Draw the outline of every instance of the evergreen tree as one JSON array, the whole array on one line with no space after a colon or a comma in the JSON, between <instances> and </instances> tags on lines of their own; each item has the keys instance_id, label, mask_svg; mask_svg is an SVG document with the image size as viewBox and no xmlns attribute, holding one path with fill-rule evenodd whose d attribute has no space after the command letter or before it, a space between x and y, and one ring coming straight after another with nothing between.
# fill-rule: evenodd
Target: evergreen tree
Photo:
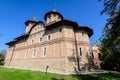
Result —
<instances>
[{"instance_id":1,"label":"evergreen tree","mask_svg":"<svg viewBox=\"0 0 120 80\"><path fill-rule=\"evenodd\" d=\"M4 49L0 51L0 65L3 65L4 63L5 58L7 51Z\"/></svg>"},{"instance_id":2,"label":"evergreen tree","mask_svg":"<svg viewBox=\"0 0 120 80\"><path fill-rule=\"evenodd\" d=\"M101 51L103 54L103 61L102 68L114 70L115 69L119 71L120 71L120 7L119 3L120 5L120 0L104 0L104 8L102 12L101 12L102 14L105 13L111 16L110 17L109 19L108 19L103 31L104 31L103 35L101 39Z\"/></svg>"},{"instance_id":3,"label":"evergreen tree","mask_svg":"<svg viewBox=\"0 0 120 80\"><path fill-rule=\"evenodd\" d=\"M0 53L0 65L3 65L4 63L5 56L4 55Z\"/></svg>"}]
</instances>

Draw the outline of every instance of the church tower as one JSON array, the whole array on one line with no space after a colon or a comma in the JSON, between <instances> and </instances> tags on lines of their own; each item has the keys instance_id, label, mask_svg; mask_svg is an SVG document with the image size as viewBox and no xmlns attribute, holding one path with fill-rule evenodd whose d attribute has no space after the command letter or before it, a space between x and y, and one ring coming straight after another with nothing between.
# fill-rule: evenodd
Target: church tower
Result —
<instances>
[{"instance_id":1,"label":"church tower","mask_svg":"<svg viewBox=\"0 0 120 80\"><path fill-rule=\"evenodd\" d=\"M52 10L54 11L51 11L45 14L44 18L46 22L46 26L47 25L60 21L63 20L63 16L59 13L55 11L57 10Z\"/></svg>"},{"instance_id":2,"label":"church tower","mask_svg":"<svg viewBox=\"0 0 120 80\"><path fill-rule=\"evenodd\" d=\"M37 23L37 21L36 17L32 17L34 18L31 20L26 21L25 24L26 25L26 29L25 33L28 33L33 25L36 23Z\"/></svg>"}]
</instances>

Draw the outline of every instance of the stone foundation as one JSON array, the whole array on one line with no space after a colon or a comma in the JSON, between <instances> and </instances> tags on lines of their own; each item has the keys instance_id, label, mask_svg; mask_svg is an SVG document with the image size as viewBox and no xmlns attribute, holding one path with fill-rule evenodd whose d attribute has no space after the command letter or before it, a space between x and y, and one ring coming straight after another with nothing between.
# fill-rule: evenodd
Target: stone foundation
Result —
<instances>
[{"instance_id":1,"label":"stone foundation","mask_svg":"<svg viewBox=\"0 0 120 80\"><path fill-rule=\"evenodd\" d=\"M47 69L48 72L52 72L65 73L67 71L66 68L67 70L66 59L43 59L41 60L15 60L11 61L10 65L6 65L4 66L9 66L15 68L16 68L31 69L41 71L46 72Z\"/></svg>"}]
</instances>

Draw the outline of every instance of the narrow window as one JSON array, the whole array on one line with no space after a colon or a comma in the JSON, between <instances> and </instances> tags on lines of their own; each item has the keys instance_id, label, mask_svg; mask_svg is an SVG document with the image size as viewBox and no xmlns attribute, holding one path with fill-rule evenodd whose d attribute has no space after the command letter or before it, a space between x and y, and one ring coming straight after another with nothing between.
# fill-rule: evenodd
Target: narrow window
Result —
<instances>
[{"instance_id":1,"label":"narrow window","mask_svg":"<svg viewBox=\"0 0 120 80\"><path fill-rule=\"evenodd\" d=\"M48 48L44 47L44 56L46 56L46 53L47 49Z\"/></svg>"},{"instance_id":2,"label":"narrow window","mask_svg":"<svg viewBox=\"0 0 120 80\"><path fill-rule=\"evenodd\" d=\"M80 46L79 51L81 57L82 55L82 48Z\"/></svg>"},{"instance_id":3,"label":"narrow window","mask_svg":"<svg viewBox=\"0 0 120 80\"><path fill-rule=\"evenodd\" d=\"M41 25L38 25L38 29L39 31L43 28L42 27Z\"/></svg>"},{"instance_id":4,"label":"narrow window","mask_svg":"<svg viewBox=\"0 0 120 80\"><path fill-rule=\"evenodd\" d=\"M59 17L58 15L58 19L62 19Z\"/></svg>"},{"instance_id":5,"label":"narrow window","mask_svg":"<svg viewBox=\"0 0 120 80\"><path fill-rule=\"evenodd\" d=\"M84 34L86 33L82 32L82 36L84 36Z\"/></svg>"},{"instance_id":6,"label":"narrow window","mask_svg":"<svg viewBox=\"0 0 120 80\"><path fill-rule=\"evenodd\" d=\"M34 40L32 40L31 42L33 45L34 41Z\"/></svg>"},{"instance_id":7,"label":"narrow window","mask_svg":"<svg viewBox=\"0 0 120 80\"><path fill-rule=\"evenodd\" d=\"M94 55L92 51L92 57L94 60Z\"/></svg>"},{"instance_id":8,"label":"narrow window","mask_svg":"<svg viewBox=\"0 0 120 80\"><path fill-rule=\"evenodd\" d=\"M52 36L48 35L48 41L52 38L50 37Z\"/></svg>"},{"instance_id":9,"label":"narrow window","mask_svg":"<svg viewBox=\"0 0 120 80\"><path fill-rule=\"evenodd\" d=\"M42 38L39 38L40 43L42 40Z\"/></svg>"},{"instance_id":10,"label":"narrow window","mask_svg":"<svg viewBox=\"0 0 120 80\"><path fill-rule=\"evenodd\" d=\"M34 49L33 54L33 56L36 56L36 49Z\"/></svg>"},{"instance_id":11,"label":"narrow window","mask_svg":"<svg viewBox=\"0 0 120 80\"><path fill-rule=\"evenodd\" d=\"M27 58L28 53L28 49L25 53L25 58Z\"/></svg>"},{"instance_id":12,"label":"narrow window","mask_svg":"<svg viewBox=\"0 0 120 80\"><path fill-rule=\"evenodd\" d=\"M53 14L54 17L57 15Z\"/></svg>"}]
</instances>

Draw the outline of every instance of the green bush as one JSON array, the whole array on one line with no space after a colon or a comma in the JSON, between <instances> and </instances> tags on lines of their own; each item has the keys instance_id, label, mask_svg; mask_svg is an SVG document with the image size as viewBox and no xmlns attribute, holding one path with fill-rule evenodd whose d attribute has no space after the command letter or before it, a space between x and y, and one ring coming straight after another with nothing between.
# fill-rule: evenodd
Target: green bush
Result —
<instances>
[{"instance_id":1,"label":"green bush","mask_svg":"<svg viewBox=\"0 0 120 80\"><path fill-rule=\"evenodd\" d=\"M0 61L0 65L3 65L3 61Z\"/></svg>"}]
</instances>

